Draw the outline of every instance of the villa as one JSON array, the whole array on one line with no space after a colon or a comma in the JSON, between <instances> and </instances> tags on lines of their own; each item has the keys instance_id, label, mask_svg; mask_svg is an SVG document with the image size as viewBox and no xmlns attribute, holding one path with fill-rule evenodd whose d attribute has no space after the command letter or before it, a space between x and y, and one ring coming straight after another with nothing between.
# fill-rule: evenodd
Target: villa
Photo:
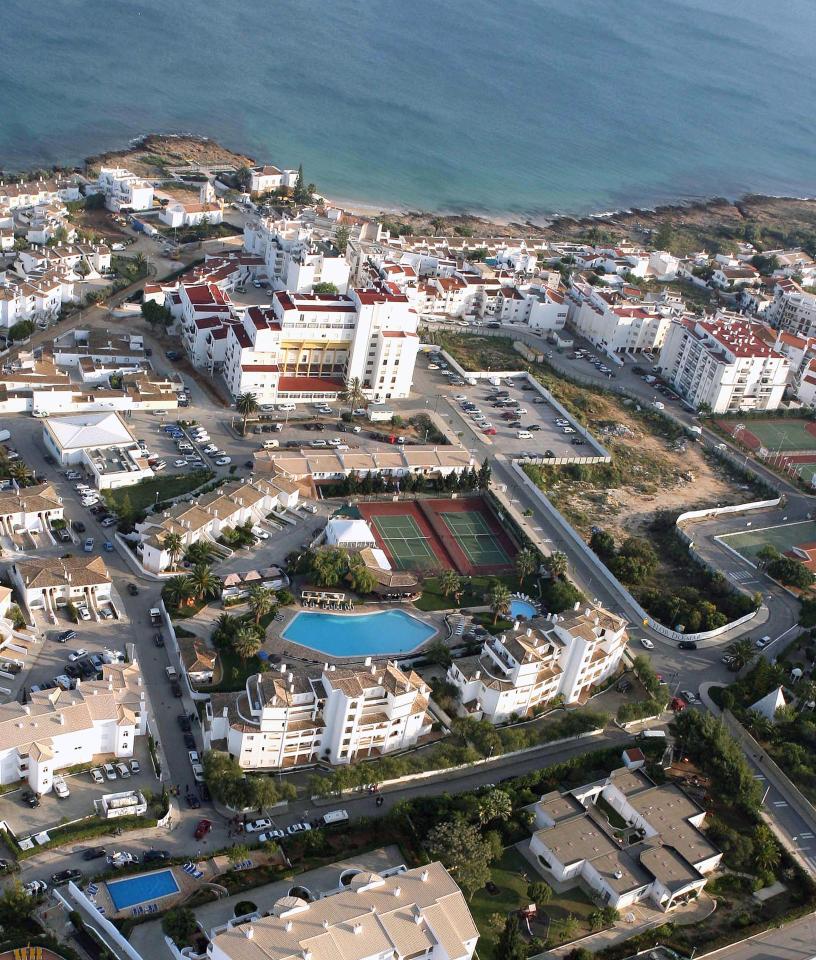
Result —
<instances>
[{"instance_id":1,"label":"villa","mask_svg":"<svg viewBox=\"0 0 816 960\"><path fill-rule=\"evenodd\" d=\"M542 797L534 807L535 829L529 849L558 883L586 883L607 905L621 910L640 902L650 901L658 910L669 911L697 897L706 885L706 876L718 867L722 855L702 831L706 813L674 784L655 785L641 769L618 769L602 780L562 793L555 791Z\"/></svg>"},{"instance_id":2,"label":"villa","mask_svg":"<svg viewBox=\"0 0 816 960\"><path fill-rule=\"evenodd\" d=\"M618 669L627 643L626 621L601 608L568 614L534 618L525 629L516 621L513 631L499 636L488 636L479 655L453 660L446 678L460 690L462 713L500 723L515 717L524 717L560 696L567 703L581 702Z\"/></svg>"},{"instance_id":3,"label":"villa","mask_svg":"<svg viewBox=\"0 0 816 960\"><path fill-rule=\"evenodd\" d=\"M101 167L97 183L97 191L104 194L106 207L113 212L150 210L153 206L153 186L146 181L139 178L126 168Z\"/></svg>"},{"instance_id":4,"label":"villa","mask_svg":"<svg viewBox=\"0 0 816 960\"><path fill-rule=\"evenodd\" d=\"M52 788L54 775L64 769L92 762L102 754L124 759L133 756L136 737L146 735L148 710L145 685L138 662L103 664L101 680L79 681L74 690L52 689L31 693L30 702L22 705L14 701L0 705L0 784L17 784L22 778L36 794L48 793Z\"/></svg>"},{"instance_id":5,"label":"villa","mask_svg":"<svg viewBox=\"0 0 816 960\"><path fill-rule=\"evenodd\" d=\"M17 589L25 606L29 611L42 610L53 623L56 618L56 607L70 603L86 606L89 611L98 611L100 603L110 602L112 580L102 556L84 554L79 556L53 557L35 557L25 560L18 560L10 565L9 572L12 582Z\"/></svg>"},{"instance_id":6,"label":"villa","mask_svg":"<svg viewBox=\"0 0 816 960\"><path fill-rule=\"evenodd\" d=\"M368 657L364 664L346 667L324 665L321 669L282 663L278 669L249 677L243 694L214 694L206 706L207 712L203 728L205 748L227 750L245 770L273 769L311 763L319 758L337 765L412 747L430 732L433 720L429 710L430 689L416 673L403 671L393 662L375 663Z\"/></svg>"},{"instance_id":7,"label":"villa","mask_svg":"<svg viewBox=\"0 0 816 960\"><path fill-rule=\"evenodd\" d=\"M45 532L51 526L51 521L63 519L63 501L49 482L32 486L0 491L0 535L11 537L24 531L39 533Z\"/></svg>"},{"instance_id":8,"label":"villa","mask_svg":"<svg viewBox=\"0 0 816 960\"><path fill-rule=\"evenodd\" d=\"M207 960L385 960L471 960L478 938L478 932L462 892L441 863L435 862L408 870L403 869L388 876L362 871L352 877L347 888L341 884L310 902L290 894L276 901L268 915L255 914L248 920L232 921L211 931ZM198 960L195 954L185 951L191 960ZM172 947L176 960L183 956Z\"/></svg>"}]
</instances>

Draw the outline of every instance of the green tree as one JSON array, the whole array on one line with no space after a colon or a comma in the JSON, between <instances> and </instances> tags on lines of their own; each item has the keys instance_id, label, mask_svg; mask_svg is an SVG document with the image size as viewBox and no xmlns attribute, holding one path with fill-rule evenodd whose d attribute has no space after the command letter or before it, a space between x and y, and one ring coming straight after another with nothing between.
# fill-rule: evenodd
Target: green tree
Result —
<instances>
[{"instance_id":1,"label":"green tree","mask_svg":"<svg viewBox=\"0 0 816 960\"><path fill-rule=\"evenodd\" d=\"M377 579L371 571L363 565L358 564L351 568L349 574L350 585L355 592L362 596L373 592L378 583Z\"/></svg>"},{"instance_id":2,"label":"green tree","mask_svg":"<svg viewBox=\"0 0 816 960\"><path fill-rule=\"evenodd\" d=\"M816 578L802 563L789 557L781 556L767 564L766 572L774 579L786 585L793 586L801 589L805 589L811 586Z\"/></svg>"},{"instance_id":3,"label":"green tree","mask_svg":"<svg viewBox=\"0 0 816 960\"><path fill-rule=\"evenodd\" d=\"M441 861L451 873L468 898L485 885L490 878L490 865L493 861L495 852L491 844L483 837L476 826L460 820L448 820L437 824L427 835L425 845L431 859Z\"/></svg>"},{"instance_id":4,"label":"green tree","mask_svg":"<svg viewBox=\"0 0 816 960\"><path fill-rule=\"evenodd\" d=\"M348 226L342 225L337 228L334 238L334 244L341 255L345 255L350 237L350 232Z\"/></svg>"},{"instance_id":5,"label":"green tree","mask_svg":"<svg viewBox=\"0 0 816 960\"><path fill-rule=\"evenodd\" d=\"M234 866L249 857L249 848L245 845L239 844L228 849L227 854L228 860L231 866Z\"/></svg>"},{"instance_id":6,"label":"green tree","mask_svg":"<svg viewBox=\"0 0 816 960\"><path fill-rule=\"evenodd\" d=\"M238 809L248 806L251 802L249 782L237 761L226 752L214 750L209 750L203 754L202 761L206 783L214 797L221 802Z\"/></svg>"},{"instance_id":7,"label":"green tree","mask_svg":"<svg viewBox=\"0 0 816 960\"><path fill-rule=\"evenodd\" d=\"M484 825L497 820L506 821L511 818L513 811L513 805L510 795L501 789L493 789L479 798L479 822Z\"/></svg>"},{"instance_id":8,"label":"green tree","mask_svg":"<svg viewBox=\"0 0 816 960\"><path fill-rule=\"evenodd\" d=\"M756 869L759 874L771 874L779 864L781 859L781 852L778 844L773 834L767 825L760 823L754 828L752 837L754 852L754 861Z\"/></svg>"},{"instance_id":9,"label":"green tree","mask_svg":"<svg viewBox=\"0 0 816 960\"><path fill-rule=\"evenodd\" d=\"M527 888L527 895L530 901L538 906L548 903L553 898L553 890L551 886L543 881L532 881Z\"/></svg>"},{"instance_id":10,"label":"green tree","mask_svg":"<svg viewBox=\"0 0 816 960\"><path fill-rule=\"evenodd\" d=\"M525 580L534 574L538 566L538 558L536 552L530 548L524 548L516 555L515 562L515 568L519 578L519 585L522 586Z\"/></svg>"},{"instance_id":11,"label":"green tree","mask_svg":"<svg viewBox=\"0 0 816 960\"><path fill-rule=\"evenodd\" d=\"M491 477L491 467L488 459L486 457L477 473L477 481L478 489L482 490L486 490L489 488Z\"/></svg>"},{"instance_id":12,"label":"green tree","mask_svg":"<svg viewBox=\"0 0 816 960\"><path fill-rule=\"evenodd\" d=\"M249 592L248 601L250 611L253 615L255 624L259 625L262 618L272 611L275 606L275 595L273 590L257 585L250 588Z\"/></svg>"},{"instance_id":13,"label":"green tree","mask_svg":"<svg viewBox=\"0 0 816 960\"><path fill-rule=\"evenodd\" d=\"M8 476L16 481L19 485L24 486L32 476L32 472L28 465L23 460L19 459L10 463L7 469Z\"/></svg>"},{"instance_id":14,"label":"green tree","mask_svg":"<svg viewBox=\"0 0 816 960\"><path fill-rule=\"evenodd\" d=\"M256 656L262 646L261 639L256 631L246 626L241 626L235 632L231 640L231 644L234 651L242 660L246 660Z\"/></svg>"},{"instance_id":15,"label":"green tree","mask_svg":"<svg viewBox=\"0 0 816 960\"><path fill-rule=\"evenodd\" d=\"M520 932L517 912L513 911L508 915L503 932L497 942L494 952L495 960L526 960L527 952L526 944Z\"/></svg>"},{"instance_id":16,"label":"green tree","mask_svg":"<svg viewBox=\"0 0 816 960\"><path fill-rule=\"evenodd\" d=\"M606 531L599 528L594 530L590 538L589 544L592 550L606 563L613 558L615 554L615 545L614 538Z\"/></svg>"},{"instance_id":17,"label":"green tree","mask_svg":"<svg viewBox=\"0 0 816 960\"><path fill-rule=\"evenodd\" d=\"M196 599L201 600L211 599L217 597L221 590L222 583L220 578L214 573L209 565L205 564L196 564L192 569L189 575L189 580L193 588Z\"/></svg>"},{"instance_id":18,"label":"green tree","mask_svg":"<svg viewBox=\"0 0 816 960\"><path fill-rule=\"evenodd\" d=\"M432 663L446 669L452 662L452 658L450 650L447 644L441 637L437 637L427 646L424 652L427 660Z\"/></svg>"},{"instance_id":19,"label":"green tree","mask_svg":"<svg viewBox=\"0 0 816 960\"><path fill-rule=\"evenodd\" d=\"M361 382L359 378L353 377L346 382L345 388L342 394L342 400L348 404L349 411L353 411L353 409L360 407L365 400Z\"/></svg>"},{"instance_id":20,"label":"green tree","mask_svg":"<svg viewBox=\"0 0 816 960\"><path fill-rule=\"evenodd\" d=\"M242 434L246 434L246 427L248 419L252 414L256 413L259 407L256 395L250 392L246 392L238 396L236 400L236 410L242 415Z\"/></svg>"},{"instance_id":21,"label":"green tree","mask_svg":"<svg viewBox=\"0 0 816 960\"><path fill-rule=\"evenodd\" d=\"M568 568L568 558L562 551L557 551L544 558L543 564L550 574L555 579L561 579L565 578Z\"/></svg>"},{"instance_id":22,"label":"green tree","mask_svg":"<svg viewBox=\"0 0 816 960\"><path fill-rule=\"evenodd\" d=\"M0 895L0 925L6 930L19 928L30 920L37 906L36 900L26 892L19 880L13 879L4 889Z\"/></svg>"},{"instance_id":23,"label":"green tree","mask_svg":"<svg viewBox=\"0 0 816 960\"><path fill-rule=\"evenodd\" d=\"M493 623L496 624L500 616L505 615L509 610L511 599L510 591L506 585L499 581L496 581L491 588L486 598L491 611L494 615Z\"/></svg>"},{"instance_id":24,"label":"green tree","mask_svg":"<svg viewBox=\"0 0 816 960\"><path fill-rule=\"evenodd\" d=\"M169 910L162 919L162 928L165 934L180 948L191 946L194 937L198 931L198 925L193 909L186 907L177 907Z\"/></svg>"},{"instance_id":25,"label":"green tree","mask_svg":"<svg viewBox=\"0 0 816 960\"><path fill-rule=\"evenodd\" d=\"M296 795L296 788L286 780L277 781L269 776L258 775L249 779L251 803L260 814L266 809L284 800L293 800Z\"/></svg>"},{"instance_id":26,"label":"green tree","mask_svg":"<svg viewBox=\"0 0 816 960\"><path fill-rule=\"evenodd\" d=\"M452 569L446 569L440 574L439 583L443 596L447 597L454 596L462 591L462 578Z\"/></svg>"},{"instance_id":27,"label":"green tree","mask_svg":"<svg viewBox=\"0 0 816 960\"><path fill-rule=\"evenodd\" d=\"M318 294L333 295L337 295L339 291L336 285L331 282L320 282L313 285L313 293Z\"/></svg>"},{"instance_id":28,"label":"green tree","mask_svg":"<svg viewBox=\"0 0 816 960\"><path fill-rule=\"evenodd\" d=\"M161 543L164 550L168 553L170 561L170 567L175 568L179 557L183 551L184 541L182 535L177 532L169 532L164 534Z\"/></svg>"},{"instance_id":29,"label":"green tree","mask_svg":"<svg viewBox=\"0 0 816 960\"><path fill-rule=\"evenodd\" d=\"M671 220L664 220L660 225L654 237L654 245L655 249L669 251L671 247L674 237L674 228Z\"/></svg>"},{"instance_id":30,"label":"green tree","mask_svg":"<svg viewBox=\"0 0 816 960\"><path fill-rule=\"evenodd\" d=\"M750 639L743 637L732 642L726 649L726 654L734 659L734 667L738 670L743 669L753 658L755 654L755 649Z\"/></svg>"},{"instance_id":31,"label":"green tree","mask_svg":"<svg viewBox=\"0 0 816 960\"><path fill-rule=\"evenodd\" d=\"M173 317L169 309L152 300L143 300L141 304L141 313L146 322L152 327L160 326L167 327L172 323Z\"/></svg>"},{"instance_id":32,"label":"green tree","mask_svg":"<svg viewBox=\"0 0 816 960\"><path fill-rule=\"evenodd\" d=\"M8 332L8 338L12 341L19 341L24 340L31 335L35 328L33 321L29 320L21 320L12 325Z\"/></svg>"},{"instance_id":33,"label":"green tree","mask_svg":"<svg viewBox=\"0 0 816 960\"><path fill-rule=\"evenodd\" d=\"M186 604L195 596L195 590L188 576L174 576L165 583L162 592L163 597L173 608L177 609Z\"/></svg>"}]
</instances>

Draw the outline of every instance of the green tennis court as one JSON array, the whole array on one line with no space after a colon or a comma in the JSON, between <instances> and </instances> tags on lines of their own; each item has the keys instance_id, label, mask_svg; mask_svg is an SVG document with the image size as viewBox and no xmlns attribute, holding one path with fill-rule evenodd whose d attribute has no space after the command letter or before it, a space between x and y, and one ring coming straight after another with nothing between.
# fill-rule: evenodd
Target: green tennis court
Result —
<instances>
[{"instance_id":1,"label":"green tennis court","mask_svg":"<svg viewBox=\"0 0 816 960\"><path fill-rule=\"evenodd\" d=\"M438 514L470 562L475 566L492 566L509 565L510 561L505 551L488 525L483 515L477 512L454 512Z\"/></svg>"},{"instance_id":2,"label":"green tennis court","mask_svg":"<svg viewBox=\"0 0 816 960\"><path fill-rule=\"evenodd\" d=\"M766 545L774 546L780 553L785 553L796 545L816 541L816 522L810 521L804 521L734 534L719 536L719 540L733 549L750 561L755 561L758 551Z\"/></svg>"},{"instance_id":3,"label":"green tennis court","mask_svg":"<svg viewBox=\"0 0 816 960\"><path fill-rule=\"evenodd\" d=\"M385 515L374 515L370 519L397 569L410 570L421 568L434 568L441 566L428 541L413 518L408 515L389 516Z\"/></svg>"},{"instance_id":4,"label":"green tennis court","mask_svg":"<svg viewBox=\"0 0 816 960\"><path fill-rule=\"evenodd\" d=\"M761 446L772 452L782 452L795 450L810 451L816 451L816 435L807 428L814 426L811 420L790 420L786 419L765 421L757 419L744 421L745 430L754 435L759 441Z\"/></svg>"}]
</instances>

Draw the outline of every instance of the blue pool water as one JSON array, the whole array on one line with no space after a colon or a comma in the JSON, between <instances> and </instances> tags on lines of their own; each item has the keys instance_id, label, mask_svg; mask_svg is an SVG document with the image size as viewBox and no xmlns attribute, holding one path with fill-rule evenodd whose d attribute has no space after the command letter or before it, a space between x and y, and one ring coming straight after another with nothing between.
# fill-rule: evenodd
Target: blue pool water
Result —
<instances>
[{"instance_id":1,"label":"blue pool water","mask_svg":"<svg viewBox=\"0 0 816 960\"><path fill-rule=\"evenodd\" d=\"M521 616L530 619L537 615L537 608L530 602L518 599L512 599L510 606L511 619L515 619Z\"/></svg>"},{"instance_id":2,"label":"blue pool water","mask_svg":"<svg viewBox=\"0 0 816 960\"><path fill-rule=\"evenodd\" d=\"M166 869L160 871L131 877L116 881L106 881L106 887L117 910L121 910L147 901L151 901L180 892L179 887L171 869Z\"/></svg>"},{"instance_id":3,"label":"blue pool water","mask_svg":"<svg viewBox=\"0 0 816 960\"><path fill-rule=\"evenodd\" d=\"M369 614L347 616L316 612L301 612L294 617L282 634L282 638L336 657L356 657L360 656L405 653L415 649L436 633L434 628L400 610L388 610Z\"/></svg>"}]
</instances>

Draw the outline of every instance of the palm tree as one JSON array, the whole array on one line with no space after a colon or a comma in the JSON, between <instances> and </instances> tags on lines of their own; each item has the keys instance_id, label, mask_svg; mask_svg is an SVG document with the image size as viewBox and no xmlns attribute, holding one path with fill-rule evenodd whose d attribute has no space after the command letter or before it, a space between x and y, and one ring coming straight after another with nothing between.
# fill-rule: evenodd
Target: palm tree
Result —
<instances>
[{"instance_id":1,"label":"palm tree","mask_svg":"<svg viewBox=\"0 0 816 960\"><path fill-rule=\"evenodd\" d=\"M250 392L239 395L236 400L236 409L243 416L242 429L242 434L246 434L246 426L249 416L258 411L258 404L256 395Z\"/></svg>"},{"instance_id":2,"label":"palm tree","mask_svg":"<svg viewBox=\"0 0 816 960\"><path fill-rule=\"evenodd\" d=\"M217 596L221 588L221 579L215 575L209 565L199 563L194 566L189 576L190 581L195 595L197 599L202 600Z\"/></svg>"},{"instance_id":3,"label":"palm tree","mask_svg":"<svg viewBox=\"0 0 816 960\"><path fill-rule=\"evenodd\" d=\"M444 596L448 597L452 595L456 595L461 589L461 579L457 573L451 569L445 569L440 576L440 587Z\"/></svg>"},{"instance_id":4,"label":"palm tree","mask_svg":"<svg viewBox=\"0 0 816 960\"><path fill-rule=\"evenodd\" d=\"M233 649L238 656L243 660L249 659L257 654L261 646L261 641L257 633L252 629L246 626L242 626L236 632L231 641Z\"/></svg>"},{"instance_id":5,"label":"palm tree","mask_svg":"<svg viewBox=\"0 0 816 960\"><path fill-rule=\"evenodd\" d=\"M169 532L164 535L162 542L163 549L167 551L170 557L170 564L171 568L175 568L179 556L181 555L184 544L183 538L181 534L177 532Z\"/></svg>"},{"instance_id":6,"label":"palm tree","mask_svg":"<svg viewBox=\"0 0 816 960\"><path fill-rule=\"evenodd\" d=\"M537 557L534 551L529 548L525 548L518 553L515 560L515 565L519 578L519 586L523 585L525 579L526 579L534 573L538 565Z\"/></svg>"},{"instance_id":7,"label":"palm tree","mask_svg":"<svg viewBox=\"0 0 816 960\"><path fill-rule=\"evenodd\" d=\"M545 558L544 563L551 576L555 579L562 578L566 576L568 568L568 560L566 554L558 551Z\"/></svg>"},{"instance_id":8,"label":"palm tree","mask_svg":"<svg viewBox=\"0 0 816 960\"><path fill-rule=\"evenodd\" d=\"M254 616L255 624L258 625L262 617L269 613L275 606L275 596L274 592L267 588L260 586L253 586L249 592L249 604L250 610Z\"/></svg>"},{"instance_id":9,"label":"palm tree","mask_svg":"<svg viewBox=\"0 0 816 960\"><path fill-rule=\"evenodd\" d=\"M487 596L487 600L491 611L494 615L493 623L496 624L500 615L505 614L509 609L511 598L510 590L504 583L497 581L490 590Z\"/></svg>"},{"instance_id":10,"label":"palm tree","mask_svg":"<svg viewBox=\"0 0 816 960\"><path fill-rule=\"evenodd\" d=\"M732 658L733 666L737 671L742 669L753 659L754 653L754 647L750 639L746 638L741 638L731 643L726 649L726 654Z\"/></svg>"},{"instance_id":11,"label":"palm tree","mask_svg":"<svg viewBox=\"0 0 816 960\"><path fill-rule=\"evenodd\" d=\"M365 400L365 395L364 395L360 379L355 377L348 380L342 395L342 399L349 404L349 411L353 411L353 409L360 406Z\"/></svg>"},{"instance_id":12,"label":"palm tree","mask_svg":"<svg viewBox=\"0 0 816 960\"><path fill-rule=\"evenodd\" d=\"M211 563L214 556L214 551L212 545L202 539L192 544L187 550L185 555L185 559L192 563Z\"/></svg>"},{"instance_id":13,"label":"palm tree","mask_svg":"<svg viewBox=\"0 0 816 960\"><path fill-rule=\"evenodd\" d=\"M19 459L14 461L8 466L8 475L19 484L25 484L31 476L31 470L23 460Z\"/></svg>"},{"instance_id":14,"label":"palm tree","mask_svg":"<svg viewBox=\"0 0 816 960\"><path fill-rule=\"evenodd\" d=\"M196 592L188 576L175 576L166 582L162 592L165 599L169 602L172 607L178 608L189 602Z\"/></svg>"},{"instance_id":15,"label":"palm tree","mask_svg":"<svg viewBox=\"0 0 816 960\"><path fill-rule=\"evenodd\" d=\"M213 639L216 643L230 640L236 631L238 624L238 619L226 612L220 615L214 622Z\"/></svg>"}]
</instances>

